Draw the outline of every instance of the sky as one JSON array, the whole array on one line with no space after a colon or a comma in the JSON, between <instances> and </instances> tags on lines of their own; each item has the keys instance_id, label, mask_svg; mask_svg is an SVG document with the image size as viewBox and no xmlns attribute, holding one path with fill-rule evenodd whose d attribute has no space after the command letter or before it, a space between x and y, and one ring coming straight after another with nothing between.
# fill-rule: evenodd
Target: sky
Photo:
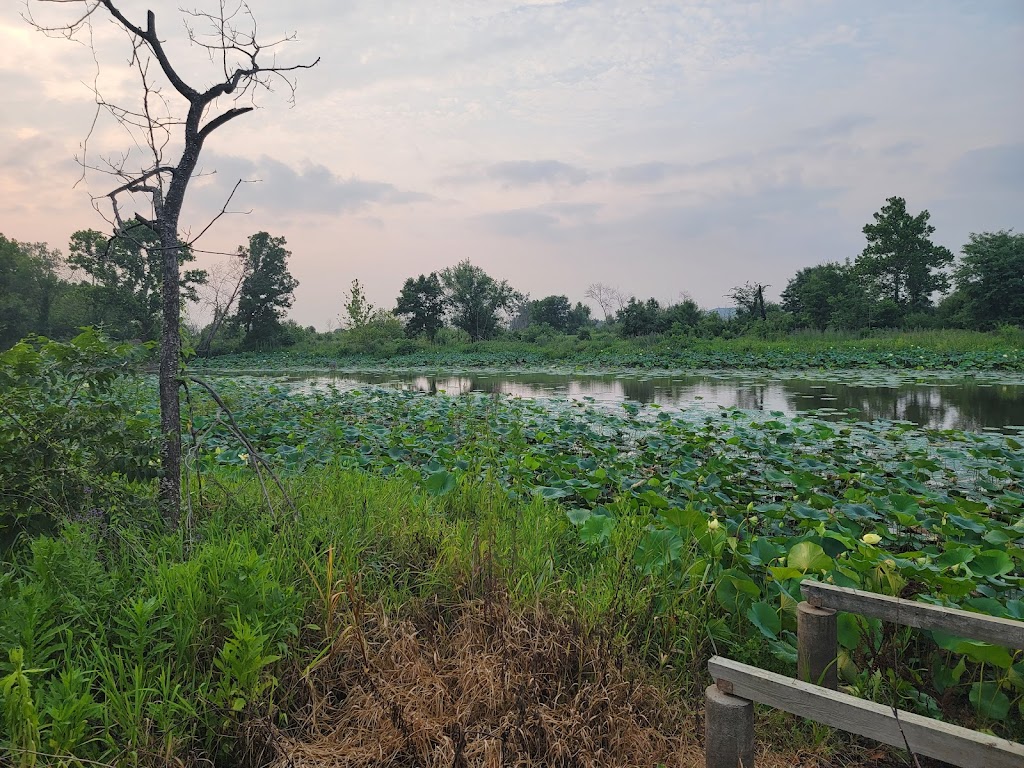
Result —
<instances>
[{"instance_id":1,"label":"sky","mask_svg":"<svg viewBox=\"0 0 1024 768\"><path fill-rule=\"evenodd\" d=\"M290 318L322 330L337 327L349 284L358 278L373 304L391 310L404 279L468 260L534 298L558 293L580 301L589 283L602 282L628 294L672 303L685 293L707 308L729 305L728 290L748 280L769 284L772 298L801 267L856 257L864 247L862 228L891 195L905 197L910 211L930 210L936 241L958 253L971 232L1024 228L1024 3L1020 0L835 0L647 2L643 0L250 0L260 40L295 39L264 51L283 64L320 63L297 73L293 104L287 86L257 93L257 110L227 123L208 139L181 218L183 234L195 236L221 210L236 181L243 180L224 214L197 243L199 266L213 267L258 230L286 238L298 287ZM143 162L131 136L103 113L96 119L96 88L105 101L138 110L139 82L127 37L98 12L78 42L44 35L27 24L23 0L2 0L0 9L0 234L65 249L72 231L109 228L90 201L118 186L107 174L83 170L76 157L99 167L128 153L128 164ZM151 8L171 57L187 80L202 88L217 81L219 70L200 47L190 46L177 0L121 0L117 6L140 25ZM45 25L73 18L75 4L30 1L28 8ZM182 114L169 86L162 84L171 114ZM198 8L215 10L216 2L195 0Z\"/></svg>"}]
</instances>

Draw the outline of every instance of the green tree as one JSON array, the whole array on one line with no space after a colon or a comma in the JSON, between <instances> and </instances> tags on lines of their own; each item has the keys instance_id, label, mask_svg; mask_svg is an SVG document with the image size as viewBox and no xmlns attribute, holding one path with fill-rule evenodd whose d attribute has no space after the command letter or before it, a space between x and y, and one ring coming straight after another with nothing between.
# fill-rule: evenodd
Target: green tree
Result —
<instances>
[{"instance_id":1,"label":"green tree","mask_svg":"<svg viewBox=\"0 0 1024 768\"><path fill-rule=\"evenodd\" d=\"M358 279L354 279L348 292L343 321L348 328L360 328L366 326L374 316L375 307L367 299L364 291Z\"/></svg>"},{"instance_id":2,"label":"green tree","mask_svg":"<svg viewBox=\"0 0 1024 768\"><path fill-rule=\"evenodd\" d=\"M631 297L627 303L617 312L616 319L619 326L619 333L625 337L633 337L653 334L658 332L661 309L659 302L654 297L643 302Z\"/></svg>"},{"instance_id":3,"label":"green tree","mask_svg":"<svg viewBox=\"0 0 1024 768\"><path fill-rule=\"evenodd\" d=\"M528 314L530 324L545 324L562 333L576 333L590 322L591 308L579 302L574 307L565 295L552 295L541 299L529 302Z\"/></svg>"},{"instance_id":4,"label":"green tree","mask_svg":"<svg viewBox=\"0 0 1024 768\"><path fill-rule=\"evenodd\" d=\"M568 298L564 295L558 296L553 295L529 302L529 323L538 325L545 324L558 331L564 332L566 328L572 308Z\"/></svg>"},{"instance_id":5,"label":"green tree","mask_svg":"<svg viewBox=\"0 0 1024 768\"><path fill-rule=\"evenodd\" d=\"M672 332L696 328L703 321L704 313L696 303L691 298L684 298L683 300L664 309L659 320L659 329L663 332Z\"/></svg>"},{"instance_id":6,"label":"green tree","mask_svg":"<svg viewBox=\"0 0 1024 768\"><path fill-rule=\"evenodd\" d=\"M763 294L764 289L771 286L748 282L740 286L735 286L727 296L733 300L737 310L737 318L742 319L758 317L764 322L767 318L766 307Z\"/></svg>"},{"instance_id":7,"label":"green tree","mask_svg":"<svg viewBox=\"0 0 1024 768\"><path fill-rule=\"evenodd\" d=\"M565 333L577 333L591 324L591 307L578 301L569 312L566 323Z\"/></svg>"},{"instance_id":8,"label":"green tree","mask_svg":"<svg viewBox=\"0 0 1024 768\"><path fill-rule=\"evenodd\" d=\"M90 324L103 324L115 338L139 338L146 341L158 339L161 329L163 265L163 255L159 234L138 218L129 222L111 237L95 230L79 230L70 239L68 264L74 271L84 273L92 287ZM182 298L192 301L197 299L196 286L205 283L207 276L204 270L188 270L180 274L180 290ZM183 243L179 243L177 251L179 267L195 260L193 251Z\"/></svg>"},{"instance_id":9,"label":"green tree","mask_svg":"<svg viewBox=\"0 0 1024 768\"><path fill-rule=\"evenodd\" d=\"M0 234L0 349L5 349L30 333L49 334L52 306L64 284L58 276L60 252L52 251L43 243L27 244L8 239Z\"/></svg>"},{"instance_id":10,"label":"green tree","mask_svg":"<svg viewBox=\"0 0 1024 768\"><path fill-rule=\"evenodd\" d=\"M292 253L285 248L286 242L285 237L272 237L266 232L258 232L250 237L248 247L240 246L238 254L244 265L245 275L239 295L235 322L244 332L243 345L250 349L273 343L281 336L282 330L281 320L286 309L291 307L298 282L289 272L287 262Z\"/></svg>"},{"instance_id":11,"label":"green tree","mask_svg":"<svg viewBox=\"0 0 1024 768\"><path fill-rule=\"evenodd\" d=\"M472 265L467 259L454 266L446 269L441 274L441 282L445 289L446 302L452 313L452 321L455 326L467 332L474 341L491 338L496 334L500 324L499 312L512 310L523 298L522 294L515 290L504 280L498 281L488 275L479 267Z\"/></svg>"},{"instance_id":12,"label":"green tree","mask_svg":"<svg viewBox=\"0 0 1024 768\"><path fill-rule=\"evenodd\" d=\"M831 262L802 269L790 280L781 295L783 309L792 314L797 326L824 330L829 327L850 329L863 327L868 324L870 315L870 302L865 289L864 278L848 263Z\"/></svg>"},{"instance_id":13,"label":"green tree","mask_svg":"<svg viewBox=\"0 0 1024 768\"><path fill-rule=\"evenodd\" d=\"M936 228L929 224L930 214L925 210L913 217L907 210L906 201L900 197L890 197L879 212L873 213L874 223L865 224L863 231L868 244L856 262L857 271L870 280L879 299L889 299L902 314L925 311L932 306L931 294L948 290L949 280L943 269L952 263L953 255L947 248L933 244L930 239Z\"/></svg>"},{"instance_id":14,"label":"green tree","mask_svg":"<svg viewBox=\"0 0 1024 768\"><path fill-rule=\"evenodd\" d=\"M435 271L428 275L421 275L416 278L408 278L403 286L396 305L395 314L404 318L405 334L412 339L422 334L432 341L444 324L445 298L441 279Z\"/></svg>"},{"instance_id":15,"label":"green tree","mask_svg":"<svg viewBox=\"0 0 1024 768\"><path fill-rule=\"evenodd\" d=\"M990 329L1004 323L1024 325L1024 233L1013 233L1007 230L993 233L970 234L970 242L962 247L963 256L954 272L956 292L961 302L960 313L973 328Z\"/></svg>"}]
</instances>

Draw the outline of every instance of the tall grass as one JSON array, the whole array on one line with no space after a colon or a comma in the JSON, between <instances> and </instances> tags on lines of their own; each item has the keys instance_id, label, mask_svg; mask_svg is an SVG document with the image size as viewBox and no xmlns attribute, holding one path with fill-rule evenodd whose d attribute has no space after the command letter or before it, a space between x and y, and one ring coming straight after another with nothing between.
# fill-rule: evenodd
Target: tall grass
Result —
<instances>
[{"instance_id":1,"label":"tall grass","mask_svg":"<svg viewBox=\"0 0 1024 768\"><path fill-rule=\"evenodd\" d=\"M221 356L199 363L206 366L239 368L363 366L448 367L496 366L508 369L555 364L588 367L689 368L806 368L914 367L1024 370L1024 330L1009 326L992 333L953 329L908 331L838 332L803 331L764 338L755 335L709 338L680 335L656 335L625 339L607 331L595 331L590 338L555 334L529 341L510 334L500 339L471 343L465 340L433 344L420 340L406 340L355 347L326 336L275 352Z\"/></svg>"},{"instance_id":2,"label":"tall grass","mask_svg":"<svg viewBox=\"0 0 1024 768\"><path fill-rule=\"evenodd\" d=\"M290 489L301 513L298 522L277 520L261 509L261 491L247 477L225 473L209 484L186 557L183 538L140 529L70 524L58 535L37 537L20 552L0 580L0 676L25 695L6 694L0 741L17 763L32 764L29 755L59 755L129 766L238 757L252 721L284 723L297 705L279 682L300 677L353 622L352 604L355 594L381 614L400 617L428 604L441 611L487 594L501 593L514 611L536 608L570 620L609 659L635 658L661 670L679 696L696 699L710 645L728 620L712 616L707 585L681 592L668 580L645 576L632 565L642 523L618 525L613 535L615 557L597 556L572 533L563 511L537 499L509 500L507 493L486 484L465 483L444 497L431 497L405 481L328 468L294 479Z\"/></svg>"}]
</instances>

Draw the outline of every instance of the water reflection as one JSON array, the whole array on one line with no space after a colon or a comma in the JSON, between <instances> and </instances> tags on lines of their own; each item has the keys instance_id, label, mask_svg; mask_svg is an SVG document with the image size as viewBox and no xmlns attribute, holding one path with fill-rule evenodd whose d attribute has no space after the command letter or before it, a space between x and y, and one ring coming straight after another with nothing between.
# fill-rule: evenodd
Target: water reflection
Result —
<instances>
[{"instance_id":1,"label":"water reflection","mask_svg":"<svg viewBox=\"0 0 1024 768\"><path fill-rule=\"evenodd\" d=\"M290 376L286 378L305 388L332 384L346 390L370 384L435 393L463 394L468 392L499 393L531 398L592 399L600 403L615 404L627 401L654 403L672 409L725 406L751 410L780 411L788 414L825 409L824 417L844 417L851 408L861 420L889 419L910 421L927 427L974 430L1024 424L1024 381L1011 383L987 383L970 380L935 379L922 382L908 382L897 379L863 382L846 372L843 381L807 378L792 374L706 373L654 376L618 374L500 373L473 373L445 375L410 372L370 372Z\"/></svg>"}]
</instances>

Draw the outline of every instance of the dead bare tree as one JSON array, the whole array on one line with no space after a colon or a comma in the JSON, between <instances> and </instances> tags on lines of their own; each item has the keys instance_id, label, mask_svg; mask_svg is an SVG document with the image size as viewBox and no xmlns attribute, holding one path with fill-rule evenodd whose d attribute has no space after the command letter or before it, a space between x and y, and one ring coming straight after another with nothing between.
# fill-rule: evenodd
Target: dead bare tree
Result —
<instances>
[{"instance_id":1,"label":"dead bare tree","mask_svg":"<svg viewBox=\"0 0 1024 768\"><path fill-rule=\"evenodd\" d=\"M616 310L621 310L626 302L626 297L619 289L600 283L592 283L584 293L584 297L591 299L596 302L604 315L606 322L610 322Z\"/></svg>"},{"instance_id":2,"label":"dead bare tree","mask_svg":"<svg viewBox=\"0 0 1024 768\"><path fill-rule=\"evenodd\" d=\"M158 234L162 256L162 324L159 377L162 443L159 500L164 521L172 529L178 526L181 507L181 424L180 407L181 365L179 249L182 244L192 246L228 209L227 203L193 240L180 240L179 221L189 182L194 178L204 143L213 132L235 118L255 109L255 94L282 84L294 99L295 84L289 73L314 66L317 62L287 66L261 64L260 56L295 38L293 34L265 45L258 41L255 18L243 0L229 7L226 0L218 0L216 12L185 11L185 36L190 44L203 50L218 70L215 84L200 89L186 82L157 33L155 12L148 11L144 27L129 20L111 0L26 0L24 18L36 29L52 37L63 37L93 45L93 26L98 18L107 18L126 33L131 47L129 61L141 80L140 104L132 107L110 103L101 96L97 81L93 84L98 116L105 111L129 134L143 159L137 159L133 150L92 162L88 155L89 132L79 161L83 170L105 173L115 178L113 189L92 198L93 204L113 228L113 238L131 237L132 222L140 222ZM43 4L77 8L72 20L54 25L41 22L32 9ZM137 195L143 196L146 212L129 216L121 208L134 207ZM174 93L166 94L151 69L153 62ZM185 117L175 112L172 100L184 109Z\"/></svg>"},{"instance_id":3,"label":"dead bare tree","mask_svg":"<svg viewBox=\"0 0 1024 768\"><path fill-rule=\"evenodd\" d=\"M248 274L246 261L240 254L220 264L216 265L209 270L207 282L200 294L200 302L211 314L211 322L196 348L196 353L201 356L208 353L215 337L231 313L240 296L242 287Z\"/></svg>"}]
</instances>

